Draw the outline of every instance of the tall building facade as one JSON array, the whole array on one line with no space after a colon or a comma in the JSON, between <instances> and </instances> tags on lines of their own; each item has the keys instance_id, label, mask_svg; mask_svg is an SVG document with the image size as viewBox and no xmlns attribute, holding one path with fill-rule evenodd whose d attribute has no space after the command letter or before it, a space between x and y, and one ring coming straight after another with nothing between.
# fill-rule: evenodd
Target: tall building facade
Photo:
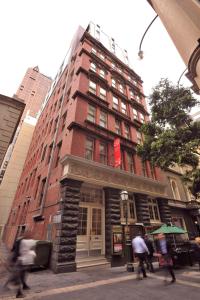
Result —
<instances>
[{"instance_id":1,"label":"tall building facade","mask_svg":"<svg viewBox=\"0 0 200 300\"><path fill-rule=\"evenodd\" d=\"M200 0L161 0L148 0L148 1L159 16L168 33L170 36L180 55L188 68L186 75L192 83L192 87L194 91L198 94L200 94L200 17L199 19L200 11Z\"/></svg>"},{"instance_id":2,"label":"tall building facade","mask_svg":"<svg viewBox=\"0 0 200 300\"><path fill-rule=\"evenodd\" d=\"M127 52L119 47L112 38L103 35L99 27L91 23L87 30L79 29L72 42L71 49L63 63L53 84L38 120L28 152L7 225L5 237L6 244L11 247L16 236L25 230L30 231L34 239L47 239L53 241L52 267L55 272L69 271L76 270L78 257L100 255L109 260L112 255L112 243L111 234L113 226L119 226L126 223L126 218L129 225L143 224L147 229L170 221L170 211L164 184L160 170L152 168L148 162L142 163L136 152L136 145L142 142L142 137L139 131L140 126L149 119L141 79L129 66ZM115 168L114 152L114 144L117 138L120 142L121 158L121 167ZM129 198L127 206L127 215L125 208L120 199L121 190L127 190Z\"/></svg>"},{"instance_id":3,"label":"tall building facade","mask_svg":"<svg viewBox=\"0 0 200 300\"><path fill-rule=\"evenodd\" d=\"M20 115L19 124L18 126L12 142L9 146L8 150L1 165L0 174L0 222L1 234L3 231L3 229L7 221L11 205L14 198L25 160L28 151L35 125L37 120L36 118L51 84L52 80L48 77L39 72L39 68L37 67L28 69L21 83L17 92L14 96L16 102L22 99L26 106L22 115Z\"/></svg>"}]
</instances>

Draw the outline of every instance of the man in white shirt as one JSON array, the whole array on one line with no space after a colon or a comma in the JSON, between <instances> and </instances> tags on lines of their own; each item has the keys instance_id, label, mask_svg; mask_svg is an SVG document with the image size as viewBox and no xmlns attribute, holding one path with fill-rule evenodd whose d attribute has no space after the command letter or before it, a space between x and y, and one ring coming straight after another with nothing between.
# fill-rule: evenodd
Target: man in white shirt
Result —
<instances>
[{"instance_id":1,"label":"man in white shirt","mask_svg":"<svg viewBox=\"0 0 200 300\"><path fill-rule=\"evenodd\" d=\"M140 275L141 271L143 275L143 278L145 278L147 277L146 272L144 265L144 262L146 258L146 255L149 254L149 251L145 243L143 238L139 235L132 240L132 245L135 257L137 257L138 261L138 267L137 274L138 274L137 278L141 280Z\"/></svg>"}]
</instances>

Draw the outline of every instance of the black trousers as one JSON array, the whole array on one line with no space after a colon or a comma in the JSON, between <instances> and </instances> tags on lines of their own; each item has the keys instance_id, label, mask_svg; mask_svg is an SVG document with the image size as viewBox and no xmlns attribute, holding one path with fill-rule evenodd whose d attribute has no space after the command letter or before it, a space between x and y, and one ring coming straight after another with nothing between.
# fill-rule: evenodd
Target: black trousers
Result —
<instances>
[{"instance_id":1,"label":"black trousers","mask_svg":"<svg viewBox=\"0 0 200 300\"><path fill-rule=\"evenodd\" d=\"M177 279L175 278L175 274L173 269L173 265L171 264L171 260L172 261L170 256L168 254L164 254L163 257L165 261L165 266L164 266L167 272L171 275L172 279L173 280Z\"/></svg>"},{"instance_id":2,"label":"black trousers","mask_svg":"<svg viewBox=\"0 0 200 300\"><path fill-rule=\"evenodd\" d=\"M146 259L146 253L135 253L135 255L138 259L139 260L138 265L138 271L137 269L138 277L142 271L143 277L147 277L144 265L144 263Z\"/></svg>"}]
</instances>

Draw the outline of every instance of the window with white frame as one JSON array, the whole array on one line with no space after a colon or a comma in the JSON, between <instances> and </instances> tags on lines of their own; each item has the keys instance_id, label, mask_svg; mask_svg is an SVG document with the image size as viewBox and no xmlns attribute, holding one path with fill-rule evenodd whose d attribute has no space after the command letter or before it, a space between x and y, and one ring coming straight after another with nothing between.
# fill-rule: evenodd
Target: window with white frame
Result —
<instances>
[{"instance_id":1,"label":"window with white frame","mask_svg":"<svg viewBox=\"0 0 200 300\"><path fill-rule=\"evenodd\" d=\"M140 98L137 94L135 97L137 102L140 102Z\"/></svg>"},{"instance_id":2,"label":"window with white frame","mask_svg":"<svg viewBox=\"0 0 200 300\"><path fill-rule=\"evenodd\" d=\"M95 159L94 158L94 139L89 137L87 137L85 147L85 158L91 160Z\"/></svg>"},{"instance_id":3,"label":"window with white frame","mask_svg":"<svg viewBox=\"0 0 200 300\"><path fill-rule=\"evenodd\" d=\"M117 97L113 96L113 108L117 110L119 109L119 99Z\"/></svg>"},{"instance_id":4,"label":"window with white frame","mask_svg":"<svg viewBox=\"0 0 200 300\"><path fill-rule=\"evenodd\" d=\"M91 105L88 106L88 111L87 120L91 121L91 122L95 123L96 117L96 107L95 107Z\"/></svg>"},{"instance_id":5,"label":"window with white frame","mask_svg":"<svg viewBox=\"0 0 200 300\"><path fill-rule=\"evenodd\" d=\"M180 195L177 183L175 179L170 178L170 182L171 186L174 199L178 200L182 199L180 197Z\"/></svg>"},{"instance_id":6,"label":"window with white frame","mask_svg":"<svg viewBox=\"0 0 200 300\"><path fill-rule=\"evenodd\" d=\"M133 118L137 120L138 120L138 111L134 108L132 109L133 113Z\"/></svg>"},{"instance_id":7,"label":"window with white frame","mask_svg":"<svg viewBox=\"0 0 200 300\"><path fill-rule=\"evenodd\" d=\"M130 126L126 124L124 124L124 135L127 139L131 139L130 130Z\"/></svg>"},{"instance_id":8,"label":"window with white frame","mask_svg":"<svg viewBox=\"0 0 200 300\"><path fill-rule=\"evenodd\" d=\"M104 143L100 143L99 147L99 151L100 163L107 164L107 145Z\"/></svg>"},{"instance_id":9,"label":"window with white frame","mask_svg":"<svg viewBox=\"0 0 200 300\"><path fill-rule=\"evenodd\" d=\"M148 199L148 204L150 217L150 221L155 222L160 222L160 218L158 204L156 199Z\"/></svg>"},{"instance_id":10,"label":"window with white frame","mask_svg":"<svg viewBox=\"0 0 200 300\"><path fill-rule=\"evenodd\" d=\"M124 86L121 84L120 85L119 83L118 88L121 93L124 93Z\"/></svg>"},{"instance_id":11,"label":"window with white frame","mask_svg":"<svg viewBox=\"0 0 200 300\"><path fill-rule=\"evenodd\" d=\"M117 118L115 121L115 132L120 135L121 135L121 123Z\"/></svg>"},{"instance_id":12,"label":"window with white frame","mask_svg":"<svg viewBox=\"0 0 200 300\"><path fill-rule=\"evenodd\" d=\"M115 63L112 62L111 65L112 68L115 69L116 69L116 67Z\"/></svg>"},{"instance_id":13,"label":"window with white frame","mask_svg":"<svg viewBox=\"0 0 200 300\"><path fill-rule=\"evenodd\" d=\"M121 201L121 224L126 224L126 217L127 219L128 224L132 224L136 222L137 219L136 214L135 200L133 196L129 195L129 199L128 199L127 203L123 203L123 201Z\"/></svg>"},{"instance_id":14,"label":"window with white frame","mask_svg":"<svg viewBox=\"0 0 200 300\"><path fill-rule=\"evenodd\" d=\"M117 84L116 80L113 78L112 79L112 87L116 88Z\"/></svg>"},{"instance_id":15,"label":"window with white frame","mask_svg":"<svg viewBox=\"0 0 200 300\"><path fill-rule=\"evenodd\" d=\"M140 144L142 143L142 134L138 131L136 129L136 133L137 143Z\"/></svg>"},{"instance_id":16,"label":"window with white frame","mask_svg":"<svg viewBox=\"0 0 200 300\"><path fill-rule=\"evenodd\" d=\"M127 114L127 106L125 102L121 101L121 112L125 114Z\"/></svg>"},{"instance_id":17,"label":"window with white frame","mask_svg":"<svg viewBox=\"0 0 200 300\"><path fill-rule=\"evenodd\" d=\"M131 89L130 91L130 95L133 100L134 97L134 93Z\"/></svg>"},{"instance_id":18,"label":"window with white frame","mask_svg":"<svg viewBox=\"0 0 200 300\"><path fill-rule=\"evenodd\" d=\"M95 72L96 72L97 68L96 64L95 64L92 62L91 61L90 68L91 70Z\"/></svg>"},{"instance_id":19,"label":"window with white frame","mask_svg":"<svg viewBox=\"0 0 200 300\"><path fill-rule=\"evenodd\" d=\"M145 118L143 114L141 112L140 115L140 120L143 124L145 122Z\"/></svg>"},{"instance_id":20,"label":"window with white frame","mask_svg":"<svg viewBox=\"0 0 200 300\"><path fill-rule=\"evenodd\" d=\"M94 94L96 94L97 87L96 83L90 80L89 83L89 91Z\"/></svg>"},{"instance_id":21,"label":"window with white frame","mask_svg":"<svg viewBox=\"0 0 200 300\"><path fill-rule=\"evenodd\" d=\"M100 69L99 73L100 77L105 78L105 71L102 69Z\"/></svg>"},{"instance_id":22,"label":"window with white frame","mask_svg":"<svg viewBox=\"0 0 200 300\"><path fill-rule=\"evenodd\" d=\"M105 111L100 111L100 118L99 125L105 128L107 128L107 113L103 112Z\"/></svg>"},{"instance_id":23,"label":"window with white frame","mask_svg":"<svg viewBox=\"0 0 200 300\"><path fill-rule=\"evenodd\" d=\"M104 100L106 100L106 90L104 88L100 87L99 93L99 97Z\"/></svg>"},{"instance_id":24,"label":"window with white frame","mask_svg":"<svg viewBox=\"0 0 200 300\"><path fill-rule=\"evenodd\" d=\"M91 52L95 54L97 54L97 50L96 49L92 47Z\"/></svg>"},{"instance_id":25,"label":"window with white frame","mask_svg":"<svg viewBox=\"0 0 200 300\"><path fill-rule=\"evenodd\" d=\"M101 53L99 53L99 55L100 59L105 60L105 56Z\"/></svg>"},{"instance_id":26,"label":"window with white frame","mask_svg":"<svg viewBox=\"0 0 200 300\"><path fill-rule=\"evenodd\" d=\"M134 162L132 153L127 152L127 160L128 170L129 172L134 173Z\"/></svg>"},{"instance_id":27,"label":"window with white frame","mask_svg":"<svg viewBox=\"0 0 200 300\"><path fill-rule=\"evenodd\" d=\"M122 69L118 67L118 71L121 75L122 72Z\"/></svg>"}]
</instances>

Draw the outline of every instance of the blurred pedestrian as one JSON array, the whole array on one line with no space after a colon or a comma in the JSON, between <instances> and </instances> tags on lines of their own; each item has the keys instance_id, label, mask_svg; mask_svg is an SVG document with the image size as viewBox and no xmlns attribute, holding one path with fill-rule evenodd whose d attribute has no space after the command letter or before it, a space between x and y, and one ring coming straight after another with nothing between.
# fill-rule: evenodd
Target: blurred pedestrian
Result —
<instances>
[{"instance_id":1,"label":"blurred pedestrian","mask_svg":"<svg viewBox=\"0 0 200 300\"><path fill-rule=\"evenodd\" d=\"M173 269L173 263L171 253L171 247L169 243L166 239L164 234L160 233L159 235L158 233L156 247L158 252L161 256L162 262L162 264L166 270L171 276L171 283L172 283L176 282L176 278Z\"/></svg>"},{"instance_id":2,"label":"blurred pedestrian","mask_svg":"<svg viewBox=\"0 0 200 300\"><path fill-rule=\"evenodd\" d=\"M155 251L154 250L153 242L152 242L147 234L145 234L144 239L144 240L149 252L150 253L146 255L146 260L147 268L150 272L154 272L154 269L152 261L153 261L153 255Z\"/></svg>"},{"instance_id":3,"label":"blurred pedestrian","mask_svg":"<svg viewBox=\"0 0 200 300\"><path fill-rule=\"evenodd\" d=\"M144 265L145 260L146 256L146 254L149 254L149 251L145 243L143 238L142 238L140 234L137 234L139 235L132 239L132 245L135 257L138 259L137 277L137 279L143 279L140 277L141 271L143 275L143 278L145 278L147 277L146 272Z\"/></svg>"},{"instance_id":4,"label":"blurred pedestrian","mask_svg":"<svg viewBox=\"0 0 200 300\"><path fill-rule=\"evenodd\" d=\"M10 260L10 267L9 267L11 275L5 285L9 288L14 289L16 289L16 298L23 298L24 296L22 290L26 290L30 289L26 282L27 273L30 269L31 265L33 265L36 254L34 250L36 243L36 241L32 239L28 239L28 234L26 234L26 236L18 238L15 242L13 246L12 253Z\"/></svg>"}]
</instances>

